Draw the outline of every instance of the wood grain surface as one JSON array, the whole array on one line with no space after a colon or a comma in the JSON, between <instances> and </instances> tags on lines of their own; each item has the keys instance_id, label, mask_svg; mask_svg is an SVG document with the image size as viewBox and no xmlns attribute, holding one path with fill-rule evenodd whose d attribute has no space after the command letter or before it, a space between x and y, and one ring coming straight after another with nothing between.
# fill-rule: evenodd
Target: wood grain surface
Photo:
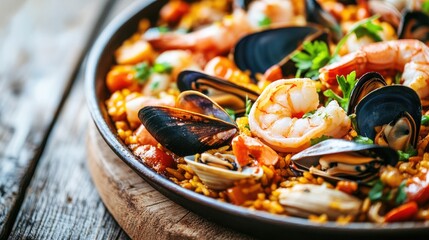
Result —
<instances>
[{"instance_id":1,"label":"wood grain surface","mask_svg":"<svg viewBox=\"0 0 429 240\"><path fill-rule=\"evenodd\" d=\"M88 49L101 27L132 1L130 0L113 1L99 0L81 0L65 1L43 0L34 1L6 0L0 3L0 87L3 91L0 95L0 239L53 239L124 239L128 238L105 208L91 180L86 166L85 139L89 117L84 96L82 69L79 71Z\"/></svg>"},{"instance_id":2,"label":"wood grain surface","mask_svg":"<svg viewBox=\"0 0 429 240\"><path fill-rule=\"evenodd\" d=\"M88 163L89 169L95 184L106 206L123 229L134 239L252 239L248 236L220 226L209 221L187 210L171 201L153 188L113 153L101 137L93 125L89 128L88 141Z\"/></svg>"}]
</instances>

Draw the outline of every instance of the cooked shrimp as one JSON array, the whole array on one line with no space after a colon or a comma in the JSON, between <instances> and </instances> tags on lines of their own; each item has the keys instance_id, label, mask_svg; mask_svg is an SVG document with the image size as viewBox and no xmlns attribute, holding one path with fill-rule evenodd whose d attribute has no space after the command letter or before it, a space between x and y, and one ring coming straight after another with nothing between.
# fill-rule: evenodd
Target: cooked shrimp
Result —
<instances>
[{"instance_id":1,"label":"cooked shrimp","mask_svg":"<svg viewBox=\"0 0 429 240\"><path fill-rule=\"evenodd\" d=\"M177 76L181 71L186 70L201 70L201 68L199 64L190 51L184 50L170 50L162 53L156 58L155 63L167 64L171 66L172 67L172 71L171 76L172 74L173 81L176 81Z\"/></svg>"},{"instance_id":2,"label":"cooked shrimp","mask_svg":"<svg viewBox=\"0 0 429 240\"><path fill-rule=\"evenodd\" d=\"M190 33L185 34L173 33L174 32L162 34L155 36L145 36L146 40L156 49L160 50L181 49L185 49L204 53L208 59L221 54L228 52L239 39L251 30L243 10L236 9L233 14L224 18L222 22L213 23L212 25Z\"/></svg>"},{"instance_id":3,"label":"cooked shrimp","mask_svg":"<svg viewBox=\"0 0 429 240\"><path fill-rule=\"evenodd\" d=\"M258 137L275 150L283 152L297 152L311 145L309 140L321 137L324 135L338 138L343 136L350 130L351 122L346 113L338 104L336 101L332 101L325 107L318 108L319 102L315 83L309 79L284 79L278 80L268 85L253 105L249 114L249 124L251 132ZM303 117L303 115L315 111L311 116Z\"/></svg>"},{"instance_id":4,"label":"cooked shrimp","mask_svg":"<svg viewBox=\"0 0 429 240\"><path fill-rule=\"evenodd\" d=\"M403 71L402 78L403 84L414 89L422 100L429 96L429 47L419 40L406 40L397 40L375 43L366 45L359 50L348 54L342 57L340 61L324 67L320 71L320 78L323 83L330 87L334 87L337 85L336 80L336 75L345 75L356 69L357 77L369 71L381 71L392 70Z\"/></svg>"},{"instance_id":5,"label":"cooked shrimp","mask_svg":"<svg viewBox=\"0 0 429 240\"><path fill-rule=\"evenodd\" d=\"M279 158L278 154L272 149L266 145L256 138L254 138L244 135L237 135L232 141L232 147L234 155L235 155L240 166L245 166L249 164L254 158L259 164L270 165L275 165Z\"/></svg>"},{"instance_id":6,"label":"cooked shrimp","mask_svg":"<svg viewBox=\"0 0 429 240\"><path fill-rule=\"evenodd\" d=\"M287 0L260 0L258 1L254 1L250 3L248 11L248 18L250 23L254 29L257 29L273 25L275 26L296 24L298 16L302 16L302 14L296 14L296 11L300 8L297 1Z\"/></svg>"},{"instance_id":7,"label":"cooked shrimp","mask_svg":"<svg viewBox=\"0 0 429 240\"><path fill-rule=\"evenodd\" d=\"M126 102L125 104L127 119L130 124L132 128L139 126L141 123L138 117L138 113L140 109L146 106L174 106L175 104L175 97L171 95L165 94L165 96L160 96L160 98L158 98L151 96L140 96L132 99Z\"/></svg>"}]
</instances>

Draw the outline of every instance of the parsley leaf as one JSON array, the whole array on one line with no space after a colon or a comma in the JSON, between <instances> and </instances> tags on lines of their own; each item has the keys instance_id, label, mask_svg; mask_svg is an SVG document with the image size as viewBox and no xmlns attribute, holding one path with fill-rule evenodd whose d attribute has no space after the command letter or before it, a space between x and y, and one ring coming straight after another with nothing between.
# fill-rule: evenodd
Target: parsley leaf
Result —
<instances>
[{"instance_id":1,"label":"parsley leaf","mask_svg":"<svg viewBox=\"0 0 429 240\"><path fill-rule=\"evenodd\" d=\"M234 121L236 118L235 111L233 109L225 108L223 109L229 114L227 115L231 115L230 116Z\"/></svg>"},{"instance_id":2,"label":"parsley leaf","mask_svg":"<svg viewBox=\"0 0 429 240\"><path fill-rule=\"evenodd\" d=\"M372 23L372 21L379 18L381 16L377 15L375 15L371 17L358 22L353 25L348 33L341 39L337 45L335 50L333 56L337 56L340 50L347 40L352 34L355 34L357 38L360 38L364 36L368 36L374 40L375 41L383 41L378 33L380 31L382 31L382 27Z\"/></svg>"},{"instance_id":3,"label":"parsley leaf","mask_svg":"<svg viewBox=\"0 0 429 240\"><path fill-rule=\"evenodd\" d=\"M406 180L403 180L399 186L398 188L396 197L395 202L396 205L400 205L400 204L404 203L407 198L406 187Z\"/></svg>"},{"instance_id":4,"label":"parsley leaf","mask_svg":"<svg viewBox=\"0 0 429 240\"><path fill-rule=\"evenodd\" d=\"M332 138L332 137L324 135L321 136L321 137L310 139L310 145L312 146L325 140Z\"/></svg>"},{"instance_id":5,"label":"parsley leaf","mask_svg":"<svg viewBox=\"0 0 429 240\"><path fill-rule=\"evenodd\" d=\"M328 46L325 42L321 41L317 41L311 42L307 41L303 43L303 50L295 53L292 58L292 61L295 62L295 65L298 69L296 77L301 77L301 73L305 73L304 76L313 79L317 79L319 74L319 69L326 65L330 61L331 57Z\"/></svg>"},{"instance_id":6,"label":"parsley leaf","mask_svg":"<svg viewBox=\"0 0 429 240\"><path fill-rule=\"evenodd\" d=\"M353 140L354 142L364 144L373 144L373 140L367 137L366 137L359 135L353 138Z\"/></svg>"},{"instance_id":7,"label":"parsley leaf","mask_svg":"<svg viewBox=\"0 0 429 240\"><path fill-rule=\"evenodd\" d=\"M308 112L303 115L302 118L308 118L312 116L316 111L317 110L313 110L313 111Z\"/></svg>"},{"instance_id":8,"label":"parsley leaf","mask_svg":"<svg viewBox=\"0 0 429 240\"><path fill-rule=\"evenodd\" d=\"M373 201L382 200L383 196L383 193L384 185L381 180L378 180L374 185L369 192L368 197L369 195L370 200Z\"/></svg>"},{"instance_id":9,"label":"parsley leaf","mask_svg":"<svg viewBox=\"0 0 429 240\"><path fill-rule=\"evenodd\" d=\"M145 62L138 64L134 67L135 71L136 71L135 76L135 77L140 84L142 84L147 81L148 77L150 76L151 72L149 65Z\"/></svg>"},{"instance_id":10,"label":"parsley leaf","mask_svg":"<svg viewBox=\"0 0 429 240\"><path fill-rule=\"evenodd\" d=\"M158 73L171 73L171 72L173 68L169 63L155 63L153 67L152 66L152 71Z\"/></svg>"},{"instance_id":11,"label":"parsley leaf","mask_svg":"<svg viewBox=\"0 0 429 240\"><path fill-rule=\"evenodd\" d=\"M414 149L410 144L410 147L409 145L405 151L397 150L399 151L397 151L399 155L399 161L408 161L409 158L413 156L416 156L418 152L416 151L418 150Z\"/></svg>"},{"instance_id":12,"label":"parsley leaf","mask_svg":"<svg viewBox=\"0 0 429 240\"><path fill-rule=\"evenodd\" d=\"M268 16L264 15L263 18L258 21L258 26L263 27L268 27L272 22L272 21Z\"/></svg>"},{"instance_id":13,"label":"parsley leaf","mask_svg":"<svg viewBox=\"0 0 429 240\"><path fill-rule=\"evenodd\" d=\"M343 93L343 97L341 97L334 92L334 91L330 89L326 90L323 92L324 96L328 97L337 101L340 105L346 112L348 111L348 107L350 95L352 90L357 82L356 75L356 73L357 72L353 71L350 73L345 77L343 75L339 76L337 74L337 81Z\"/></svg>"},{"instance_id":14,"label":"parsley leaf","mask_svg":"<svg viewBox=\"0 0 429 240\"><path fill-rule=\"evenodd\" d=\"M245 107L245 116L248 116L250 112L252 105L252 103L250 99L249 100L247 95L246 94Z\"/></svg>"},{"instance_id":15,"label":"parsley leaf","mask_svg":"<svg viewBox=\"0 0 429 240\"><path fill-rule=\"evenodd\" d=\"M421 125L428 126L429 126L429 115L423 115L421 119Z\"/></svg>"},{"instance_id":16,"label":"parsley leaf","mask_svg":"<svg viewBox=\"0 0 429 240\"><path fill-rule=\"evenodd\" d=\"M421 7L423 12L427 14L429 14L429 0L427 0L423 2Z\"/></svg>"}]
</instances>

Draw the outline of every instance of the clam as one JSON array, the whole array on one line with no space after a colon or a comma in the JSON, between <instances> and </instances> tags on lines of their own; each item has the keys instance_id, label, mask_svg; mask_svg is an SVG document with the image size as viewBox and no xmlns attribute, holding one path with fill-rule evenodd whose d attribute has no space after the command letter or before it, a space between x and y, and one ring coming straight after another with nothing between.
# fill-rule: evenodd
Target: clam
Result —
<instances>
[{"instance_id":1,"label":"clam","mask_svg":"<svg viewBox=\"0 0 429 240\"><path fill-rule=\"evenodd\" d=\"M237 127L233 121L227 117L227 113L220 113L222 108L215 103L209 103L210 99L202 94L200 95L192 93L184 93L179 99L182 105L192 106L194 110L200 108L199 112L206 113L203 114L178 108L171 107L151 106L147 106L141 109L138 114L140 120L149 132L159 143L172 152L180 156L190 155L203 152L207 150L221 147L228 144L238 131ZM185 101L195 102L195 104L187 103Z\"/></svg>"},{"instance_id":2,"label":"clam","mask_svg":"<svg viewBox=\"0 0 429 240\"><path fill-rule=\"evenodd\" d=\"M233 186L235 181L247 178L254 178L258 179L263 176L263 171L261 167L257 166L253 167L243 167L240 171L234 170L235 160L235 156L233 155L226 156L226 157L219 154L211 155L213 154L203 153L198 161L195 160L195 155L187 156L184 158L186 162L205 185L211 189L216 190L223 190Z\"/></svg>"},{"instance_id":3,"label":"clam","mask_svg":"<svg viewBox=\"0 0 429 240\"><path fill-rule=\"evenodd\" d=\"M429 40L429 16L422 12L418 11L406 11L403 17L399 26L398 33L398 37L401 39L417 39L428 44Z\"/></svg>"},{"instance_id":4,"label":"clam","mask_svg":"<svg viewBox=\"0 0 429 240\"><path fill-rule=\"evenodd\" d=\"M381 146L374 144L362 144L350 141L339 139L328 139L310 147L294 155L291 159L295 170L302 171L308 171L316 176L320 176L329 181L334 182L342 180L350 180L365 183L374 179L377 175L382 165L390 165L394 166L398 160L398 155L396 151L388 147Z\"/></svg>"},{"instance_id":5,"label":"clam","mask_svg":"<svg viewBox=\"0 0 429 240\"><path fill-rule=\"evenodd\" d=\"M326 186L309 184L297 184L290 188L281 188L276 191L280 191L279 199L279 203L284 206L286 213L290 215L306 218L312 215L317 215L326 214L329 220L334 220L340 216L344 216L348 215L355 216L359 214L362 203L361 200L353 196L337 190L328 188Z\"/></svg>"},{"instance_id":6,"label":"clam","mask_svg":"<svg viewBox=\"0 0 429 240\"><path fill-rule=\"evenodd\" d=\"M259 93L253 91L247 88L243 87L226 80L197 71L186 70L181 72L178 76L177 84L180 91L193 90L201 92L208 96L215 102L222 106L224 108L229 108L234 110L238 113L244 113L246 103L246 99L248 99L255 102L259 95Z\"/></svg>"},{"instance_id":7,"label":"clam","mask_svg":"<svg viewBox=\"0 0 429 240\"><path fill-rule=\"evenodd\" d=\"M405 140L403 138L405 134L409 139L407 142L416 147L418 135L420 128L422 112L421 102L416 92L412 89L406 86L400 85L393 85L391 86L385 86L375 90L366 95L356 106L356 130L358 134L374 140L377 134L376 129L386 129L382 127L388 124L393 127L393 132L397 138L400 134L402 136L396 140L401 142ZM388 144L391 147L400 145L400 143L395 141L391 137Z\"/></svg>"},{"instance_id":8,"label":"clam","mask_svg":"<svg viewBox=\"0 0 429 240\"><path fill-rule=\"evenodd\" d=\"M296 70L295 63L291 61L294 51L302 49L302 43L305 41L313 41L318 40L328 42L328 35L324 30L317 26L296 26L292 27L286 27L267 30L250 34L240 39L234 48L234 60L238 68L244 71L251 71L251 76L255 78L256 74L264 73L269 69L277 68L277 69L281 70L283 76L291 75L295 75Z\"/></svg>"},{"instance_id":9,"label":"clam","mask_svg":"<svg viewBox=\"0 0 429 240\"><path fill-rule=\"evenodd\" d=\"M350 98L347 113L349 115L355 112L355 108L356 106L362 99L364 97L374 90L386 86L387 84L383 77L383 76L376 72L368 72L360 77L358 81L354 87L350 95Z\"/></svg>"}]
</instances>

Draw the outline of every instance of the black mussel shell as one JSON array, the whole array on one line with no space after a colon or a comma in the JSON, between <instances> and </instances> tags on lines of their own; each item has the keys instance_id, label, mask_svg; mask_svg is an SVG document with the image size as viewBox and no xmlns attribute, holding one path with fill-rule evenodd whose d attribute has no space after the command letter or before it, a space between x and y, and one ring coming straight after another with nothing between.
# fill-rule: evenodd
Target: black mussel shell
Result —
<instances>
[{"instance_id":1,"label":"black mussel shell","mask_svg":"<svg viewBox=\"0 0 429 240\"><path fill-rule=\"evenodd\" d=\"M198 91L189 90L187 91L181 92L177 98L176 103L176 107L193 112L199 113L205 115L214 117L233 124L237 124L226 111L220 106L216 102L212 101L209 97Z\"/></svg>"},{"instance_id":2,"label":"black mussel shell","mask_svg":"<svg viewBox=\"0 0 429 240\"><path fill-rule=\"evenodd\" d=\"M310 147L292 156L293 169L299 172L304 171L308 171L311 167L315 167L319 165L319 159L323 156L338 153L343 153L350 152L359 154L364 156L368 156L381 159L382 165L390 165L395 166L399 159L398 153L394 150L388 147L385 147L374 144L362 144L341 139L328 139ZM346 175L339 177L340 176L319 175L331 182L336 182L340 180L351 180L359 182L370 180L372 176L376 175L375 169L371 169L367 172L363 172L359 177Z\"/></svg>"},{"instance_id":3,"label":"black mussel shell","mask_svg":"<svg viewBox=\"0 0 429 240\"><path fill-rule=\"evenodd\" d=\"M401 112L390 123L381 127L375 137L374 142L380 145L388 146L396 150L406 151L410 145L416 147L418 139L419 133L415 122L411 115L407 112Z\"/></svg>"},{"instance_id":4,"label":"black mussel shell","mask_svg":"<svg viewBox=\"0 0 429 240\"><path fill-rule=\"evenodd\" d=\"M419 132L421 122L422 108L419 97L415 91L407 86L399 85L393 85L391 86L387 86L374 90L365 97L357 104L355 113L356 115L356 130L358 134L371 139L374 139L376 133L374 128L378 126L382 126L389 123L397 117L402 112L408 112L412 117L415 123L417 132Z\"/></svg>"},{"instance_id":5,"label":"black mussel shell","mask_svg":"<svg viewBox=\"0 0 429 240\"><path fill-rule=\"evenodd\" d=\"M234 48L233 52L234 56L234 60L238 68L243 71L250 71L252 77L255 78L255 74L259 73L263 74L269 68L277 64L284 65L289 62L289 66L295 69L294 63L289 61L290 57L287 57L296 50L299 49L304 41L310 41L314 40L324 33L319 27L313 26L295 26L293 27L286 27L267 30L250 34L240 39ZM320 40L327 42L329 41L326 33ZM289 69L285 65L284 69Z\"/></svg>"},{"instance_id":6,"label":"black mussel shell","mask_svg":"<svg viewBox=\"0 0 429 240\"><path fill-rule=\"evenodd\" d=\"M306 17L308 22L319 24L329 29L330 31L333 35L333 39L337 42L342 38L343 34L340 26L336 19L329 13L322 8L319 3L315 0L306 0Z\"/></svg>"},{"instance_id":7,"label":"black mussel shell","mask_svg":"<svg viewBox=\"0 0 429 240\"><path fill-rule=\"evenodd\" d=\"M182 156L192 155L197 153L201 153L210 149L214 149L229 144L238 131L236 126L227 122L211 117L177 108L165 107L146 106L139 111L138 115L140 120L152 136L164 147L177 155Z\"/></svg>"},{"instance_id":8,"label":"black mussel shell","mask_svg":"<svg viewBox=\"0 0 429 240\"><path fill-rule=\"evenodd\" d=\"M363 98L371 92L379 88L386 86L387 84L383 77L383 76L376 72L368 72L360 77L353 89L350 95L348 108L347 113L349 115L355 112L355 108L356 106L361 100Z\"/></svg>"},{"instance_id":9,"label":"black mussel shell","mask_svg":"<svg viewBox=\"0 0 429 240\"><path fill-rule=\"evenodd\" d=\"M177 81L177 85L180 91L194 90L201 92L209 97L223 107L233 109L237 112L241 112L244 110L246 98L254 102L258 98L259 94L247 88L238 85L226 80L197 71L186 70L179 73Z\"/></svg>"},{"instance_id":10,"label":"black mussel shell","mask_svg":"<svg viewBox=\"0 0 429 240\"><path fill-rule=\"evenodd\" d=\"M418 11L408 11L405 12L400 24L398 31L398 35L399 39L417 39L427 44L429 41L429 16L422 12Z\"/></svg>"}]
</instances>

